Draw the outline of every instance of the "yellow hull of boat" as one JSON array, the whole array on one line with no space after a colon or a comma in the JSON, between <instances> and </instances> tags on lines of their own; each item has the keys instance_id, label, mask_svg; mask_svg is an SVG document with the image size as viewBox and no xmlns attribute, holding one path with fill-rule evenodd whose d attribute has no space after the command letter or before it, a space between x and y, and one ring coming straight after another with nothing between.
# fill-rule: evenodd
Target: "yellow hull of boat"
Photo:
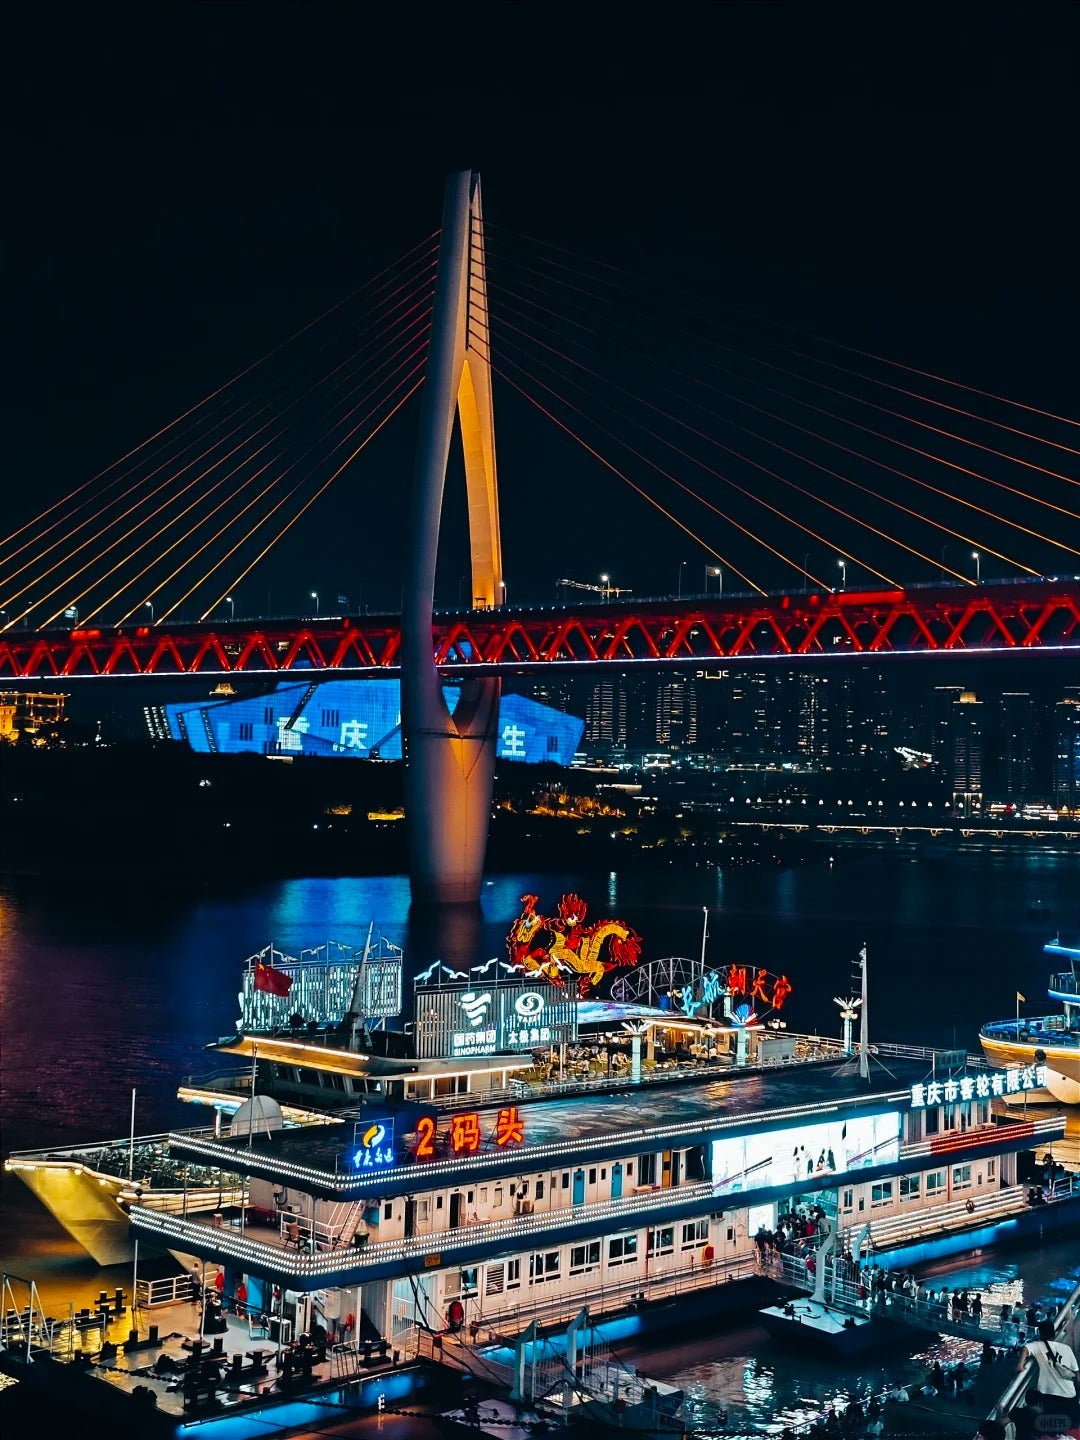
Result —
<instances>
[{"instance_id":1,"label":"yellow hull of boat","mask_svg":"<svg viewBox=\"0 0 1080 1440\"><path fill-rule=\"evenodd\" d=\"M980 1035L981 1046L989 1064L998 1069L1014 1068L1036 1064L1035 1054L1037 1050L1045 1054L1049 1079L1045 1089L1004 1097L1012 1104L1033 1103L1049 1103L1080 1105L1080 1049L1032 1041L1008 1040L1001 1037L990 1038Z\"/></svg>"}]
</instances>

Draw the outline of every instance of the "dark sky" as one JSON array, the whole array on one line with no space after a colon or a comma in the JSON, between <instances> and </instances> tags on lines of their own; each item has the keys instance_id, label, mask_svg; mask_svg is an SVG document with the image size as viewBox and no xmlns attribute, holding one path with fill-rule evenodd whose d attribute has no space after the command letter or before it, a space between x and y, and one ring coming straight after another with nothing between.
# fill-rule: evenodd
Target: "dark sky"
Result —
<instances>
[{"instance_id":1,"label":"dark sky","mask_svg":"<svg viewBox=\"0 0 1080 1440\"><path fill-rule=\"evenodd\" d=\"M3 508L15 524L83 480L431 231L438 222L444 173L469 164L481 169L489 219L718 303L735 304L1065 414L1075 411L1077 292L1075 196L1078 10L1068 5L429 4L35 5L7 32L8 352L13 362L3 393L6 473ZM610 571L640 594L671 588L681 560L696 569L710 559L502 388L496 392L505 547L512 598L548 600L557 577ZM362 471L333 489L291 549L248 583L244 609L293 610L312 588L388 605L396 598L415 411L405 411ZM724 554L743 555L742 545L713 521L708 536ZM441 598L454 601L459 562L448 556Z\"/></svg>"}]
</instances>

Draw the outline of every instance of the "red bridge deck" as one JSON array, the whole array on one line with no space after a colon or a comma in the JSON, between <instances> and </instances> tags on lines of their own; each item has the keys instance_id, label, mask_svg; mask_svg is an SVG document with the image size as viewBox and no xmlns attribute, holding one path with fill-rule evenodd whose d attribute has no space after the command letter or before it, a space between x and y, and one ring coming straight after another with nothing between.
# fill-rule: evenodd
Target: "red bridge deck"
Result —
<instances>
[{"instance_id":1,"label":"red bridge deck","mask_svg":"<svg viewBox=\"0 0 1080 1440\"><path fill-rule=\"evenodd\" d=\"M783 658L813 660L943 652L1080 650L1080 578L987 586L736 599L698 598L640 603L604 602L584 606L439 613L433 627L433 658L449 673L518 673L542 667L681 665ZM400 617L387 615L303 620L233 621L117 629L10 631L0 634L0 681L74 677L192 674L211 676L319 670L353 676L394 674L400 666Z\"/></svg>"}]
</instances>

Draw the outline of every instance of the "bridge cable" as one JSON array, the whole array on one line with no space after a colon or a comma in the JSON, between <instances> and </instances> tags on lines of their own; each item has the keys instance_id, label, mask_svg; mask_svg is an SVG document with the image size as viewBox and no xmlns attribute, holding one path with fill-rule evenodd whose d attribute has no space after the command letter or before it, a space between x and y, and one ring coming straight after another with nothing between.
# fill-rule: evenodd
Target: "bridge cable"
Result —
<instances>
[{"instance_id":1,"label":"bridge cable","mask_svg":"<svg viewBox=\"0 0 1080 1440\"><path fill-rule=\"evenodd\" d=\"M0 539L0 546L19 536L94 483L176 427L242 379L253 372L332 314L354 299L378 280L404 262L415 252L426 246L428 255L434 253L439 232L436 230L408 250L389 265L281 342L226 381L209 392L193 405L147 437L137 445L29 520L22 526Z\"/></svg>"},{"instance_id":2,"label":"bridge cable","mask_svg":"<svg viewBox=\"0 0 1080 1440\"><path fill-rule=\"evenodd\" d=\"M390 394L377 401L364 417L343 436L322 459L316 462L286 494L282 499L269 510L212 566L199 577L160 618L165 619L196 590L261 528L277 510L291 498L331 456L355 434L382 406L390 401L415 373L426 351L426 339L371 392L300 455L251 503L255 503L272 488L281 482L290 471L350 419L363 404L368 403L397 371L414 360L419 361L392 388ZM154 595L190 565L230 528L240 516L234 516L157 586L149 595ZM137 603L118 623L122 624L141 607ZM230 589L243 578L245 570ZM250 508L249 504L241 514Z\"/></svg>"},{"instance_id":3,"label":"bridge cable","mask_svg":"<svg viewBox=\"0 0 1080 1440\"><path fill-rule=\"evenodd\" d=\"M19 619L23 618L39 605L63 588L64 585L75 579L82 574L111 550L125 538L144 526L164 509L168 508L169 505L175 503L183 494L189 490L200 481L204 479L239 450L253 441L256 437L270 426L278 422L288 411L292 410L316 390L326 383L338 372L347 366L349 366L366 350L370 349L371 345L380 337L376 337L376 339L368 342L360 347L354 354L348 357L332 370L322 377L312 385L303 394L292 401L280 411L256 430L253 434L249 434L225 455L216 460L206 469L185 485L175 494L164 501L149 515L145 516L116 540L95 555L94 559L82 567L59 586L56 587L45 596L36 601L20 614L11 624L17 623ZM26 585L10 599L13 599L22 594L27 590L33 588L34 583L38 583L65 563L65 559L70 559L80 551L86 548L87 545L92 544L94 540L98 539L116 524L130 514L141 505L165 488L174 480L178 478L178 475L172 477L158 486L147 496L141 501L130 507L124 514L110 522L99 530L87 540L75 548L75 550L68 553L64 558L57 562L42 574L37 577L37 581L33 581ZM374 355L368 357L359 368L362 370L366 367L371 365L380 351L386 348L386 341L383 337L383 344L376 350ZM196 504L224 482L220 480L197 498L194 504ZM64 606L58 614L75 603L75 600L82 598L88 592L85 588L78 597L73 600L69 600L68 604ZM256 412L256 416L269 408L272 402L269 402ZM406 330L417 324L422 317L418 317L417 320L412 321L409 326L405 326ZM255 456L248 456L244 461L240 462L240 466L250 462ZM157 536L152 536L142 544L150 543ZM255 451L255 455L259 454L261 450L265 448L265 444ZM344 380L339 380L335 386L331 387L333 389L337 388ZM170 524L176 522L168 520L165 524L165 529ZM234 474L237 466L234 470L229 472L229 475ZM185 469L190 468L190 464L182 468ZM236 428L230 434L236 434ZM108 574L115 573L111 569ZM188 512L186 510L180 513L183 514ZM50 624L52 620L45 622ZM136 549L143 548L142 545ZM160 526L157 533L160 533ZM386 332L382 332L384 337ZM58 618L55 616L50 619ZM212 451L216 446L211 448ZM182 469L179 474L183 473Z\"/></svg>"},{"instance_id":4,"label":"bridge cable","mask_svg":"<svg viewBox=\"0 0 1080 1440\"><path fill-rule=\"evenodd\" d=\"M825 345L973 394L1073 427L1080 428L1080 421L974 386L860 348L794 325L713 300L713 303L732 314L799 335ZM537 237L529 236L486 218L483 228L499 230L630 278L642 286L652 286L646 278L595 257L589 257ZM1054 446L1058 443L1017 429L1016 434ZM695 303L700 305L700 297L681 287L672 287ZM974 416L989 425L999 425L999 422L980 416ZM924 396L918 396L931 404L940 405L945 404Z\"/></svg>"},{"instance_id":5,"label":"bridge cable","mask_svg":"<svg viewBox=\"0 0 1080 1440\"><path fill-rule=\"evenodd\" d=\"M506 357L509 363L514 365L516 369L534 384L538 386L549 394L558 401L583 419L610 439L614 440L631 454L654 470L663 477L696 500L714 513L718 515L728 523L759 545L768 550L775 556L821 587L824 591L828 592L830 587L818 577L768 542L759 534L749 529L692 488L676 478L676 477L624 440L623 440L613 432L598 424L577 407L560 395L550 387L533 375L518 362L511 357ZM733 566L731 566L735 573L740 574L741 578L746 579L755 589L759 589L752 581ZM813 535L813 532L793 521L791 522L808 533ZM585 443L572 431L566 426L569 433L579 440L579 443ZM502 370L496 371L505 379L510 379ZM705 545L705 548L715 555L716 553L711 546ZM887 581L887 583L895 585L895 582L890 580L885 576L880 576ZM681 526L681 528L687 529L687 533L693 534L694 532L688 530L686 526ZM595 451L591 451L602 459L604 458ZM669 518L674 518L665 509L664 513L669 515ZM766 505L771 511L776 508ZM700 537L695 537L699 539L700 543L705 544L705 542L700 540ZM872 571L872 573L880 575L880 572ZM616 467L609 466L613 471ZM617 469L614 473L621 474ZM639 493L647 493L640 490ZM767 593L759 590L759 593ZM776 511L777 515L782 512ZM530 395L525 398L532 398ZM759 502L765 505L766 502ZM821 538L815 535L814 538ZM844 550L842 553L847 554ZM871 569L868 565L866 568ZM860 561L856 563L864 563Z\"/></svg>"},{"instance_id":6,"label":"bridge cable","mask_svg":"<svg viewBox=\"0 0 1080 1440\"><path fill-rule=\"evenodd\" d=\"M141 609L150 604L155 596L190 563L261 499L313 450L349 419L370 397L370 393L355 404L325 432L292 462L239 511L228 520L225 525L178 568L148 592L146 596L120 617L116 624L122 625ZM289 446L285 446L239 487L199 520L196 524L175 540L163 551L155 555L147 565L104 600L93 610L83 617L81 623L85 624L109 604L133 586L168 555L192 537L195 530L199 529L237 497L241 491L253 483L286 454ZM117 569L135 554L137 550L132 552L113 569Z\"/></svg>"},{"instance_id":7,"label":"bridge cable","mask_svg":"<svg viewBox=\"0 0 1080 1440\"><path fill-rule=\"evenodd\" d=\"M640 356L654 366L662 367L700 387L714 392L734 401L739 404L758 411L783 424L807 434L823 443L839 449L876 467L887 471L954 502L976 511L1009 527L1014 528L1056 547L1074 553L1078 553L1069 546L1053 539L1049 536L980 505L976 502L968 500L950 491L945 490L895 467L888 463L846 445L805 427L772 411L766 410L752 402L713 385L688 372L682 370L668 362L661 361L640 351L634 351ZM489 285L496 294L505 294L520 302L563 321L593 336L598 339L602 338L598 332L566 316L562 316L556 311L531 298L506 289L497 278L493 279L489 274L488 281ZM795 456L814 466L818 463L804 456ZM988 552L1007 559L989 546L983 546ZM927 518L927 522L948 531L948 526L938 526L938 522ZM724 422L745 430L747 427L739 426L736 421L724 420ZM1030 570L1030 567L1014 562L1009 562L1018 564L1018 568L1025 569L1032 573L1039 573ZM776 444L766 437L757 436L769 444ZM778 394L783 398L794 398L784 396L782 392L772 392ZM716 369L725 367L715 367L715 362L706 361L707 364L713 364ZM543 323L534 321L530 315L530 323ZM820 411L824 414L829 415L828 411ZM748 431L755 436L758 432ZM767 390L773 387L761 386ZM751 382L760 385L762 382ZM1066 510L1065 514L1073 514ZM691 400L690 404L697 404ZM796 402L804 404L809 402ZM712 414L716 412L705 412ZM847 482L854 484L858 482Z\"/></svg>"},{"instance_id":8,"label":"bridge cable","mask_svg":"<svg viewBox=\"0 0 1080 1440\"><path fill-rule=\"evenodd\" d=\"M200 616L200 620L204 620L229 592L235 588L276 543L340 475L421 386L423 382L422 376L405 393L392 409L351 453L300 509L220 595ZM410 378L423 364L422 360L410 373Z\"/></svg>"},{"instance_id":9,"label":"bridge cable","mask_svg":"<svg viewBox=\"0 0 1080 1440\"><path fill-rule=\"evenodd\" d=\"M147 573L167 555L187 540L193 537L195 531L205 524L216 514L233 500L265 471L268 465L264 465L253 475L246 480L210 511L201 517L183 534L163 551L154 555L149 563L140 571L128 580L115 592L93 610L81 618L81 623L85 624L96 615L107 605L128 589ZM284 434L297 428L295 422L291 422L286 427L257 450L254 455L248 457L203 494L199 496L177 516L168 521L164 526L137 546L131 551L126 556L103 575L97 578L83 593L84 596L89 590L100 584L117 570L127 563L142 550L161 537L161 530L166 529L175 524L193 508L206 498L238 470L251 463L262 450L267 448L275 439L279 439ZM368 394L349 410L346 417L351 416L360 405L386 381L381 381L379 386L371 388L371 376L366 381L355 384L331 407L331 413L345 402L349 397L353 395L361 388L361 383L368 386ZM146 596L142 602L124 615L118 623L123 623L139 608L148 604L167 581L172 579L177 572L175 571L169 577ZM267 464L276 463L287 451L292 442L288 441ZM426 322L420 333L411 337L409 343L419 342L423 343L423 337L429 327ZM337 420L327 433L331 433L336 426L342 424L344 420ZM226 528L238 518L238 514L227 523ZM243 515L250 506L246 506L238 513ZM399 351L389 358L394 359ZM378 366L375 373L378 373Z\"/></svg>"},{"instance_id":10,"label":"bridge cable","mask_svg":"<svg viewBox=\"0 0 1080 1440\"><path fill-rule=\"evenodd\" d=\"M580 362L533 337L528 338L601 382L619 391L636 404L643 405L703 440L728 452L740 460L801 494L813 502L826 507L891 544L895 545L931 565L934 569L945 568L963 583L974 584L969 578L948 567L941 567L929 556L871 524L717 440L645 399L606 379ZM674 450L678 454L805 532L892 585L899 584L883 572L783 512L648 427L635 417L627 415L601 397L596 398L620 419L634 425L652 438ZM557 367L538 359L550 371L558 375ZM570 383L587 394L580 382L568 377ZM510 339L509 344L520 350L525 348ZM515 326L509 326L520 334L526 334ZM500 319L498 323L509 323Z\"/></svg>"},{"instance_id":11,"label":"bridge cable","mask_svg":"<svg viewBox=\"0 0 1080 1440\"><path fill-rule=\"evenodd\" d=\"M868 487L824 465L808 456L794 450L726 416L719 414L682 393L661 384L657 387L664 392L684 401L703 413L789 455L801 463L811 466L883 503L900 510L912 517L958 539L970 544L979 546L982 550L1032 575L1038 575L1038 571L1020 561L997 550L985 542L957 531L941 522L912 509L901 502ZM642 400L639 402L647 405L670 420L704 439L708 442L728 451L744 461L803 493L810 493L812 498L824 505L835 508L831 503L804 490L799 486L730 447L647 401ZM530 340L573 364L611 387L620 391L635 400L640 399L621 386L587 367L581 362L546 344L535 335L520 331L518 333L528 334ZM721 394L785 424L794 425L794 422L789 421L747 401L741 400L727 392L711 386L705 386ZM912 550L936 569L946 570L957 578L968 584L973 583L970 578L920 552ZM549 331L555 328L524 314L512 308L512 312L535 328L538 325ZM879 535L883 533L850 512L841 511L847 518ZM1006 518L987 511L982 507L972 506L1009 527L1015 524ZM969 504L948 492L940 491L937 487L928 486L938 493L961 504ZM849 452L866 459L871 463L892 470L890 466L866 456L862 456L860 452ZM837 444L840 442L833 442L811 430L804 432L827 443ZM492 309L491 313L495 318L497 323L508 324L500 315L498 309ZM910 549L904 542L892 536L885 536L890 542ZM905 476L904 472L894 471L892 472L911 480L917 484L926 484L913 477ZM656 364L668 369L674 368L657 360ZM675 369L675 374L684 375L688 379L695 378ZM1055 543L1046 536L1039 536L1039 538ZM494 287L497 291L501 290L496 281ZM795 428L803 429L796 424ZM842 444L840 448L847 450Z\"/></svg>"},{"instance_id":12,"label":"bridge cable","mask_svg":"<svg viewBox=\"0 0 1080 1440\"><path fill-rule=\"evenodd\" d=\"M981 472L911 444L895 436L891 436L850 418L831 411L771 386L748 375L741 374L710 359L703 359L703 363L725 374L734 376L746 384L761 388L791 403L809 408L837 422L863 431L888 444L892 444L988 484L997 488L1005 490L1023 499L1052 509L1074 519L1080 519L1080 515L1051 501L986 475ZM679 336L688 337L688 331L663 318L660 322ZM533 272L543 280L546 287L543 293L549 294L551 284L565 284L539 272ZM732 349L706 337L694 336L697 341L713 347L728 350ZM795 376L811 385L835 391L835 387L824 386L822 382L814 381L811 377ZM618 317L621 321L621 313L615 303L605 297L591 296L616 309ZM1044 471L1043 473L1070 483L1080 483L1056 472ZM749 356L743 356L751 362L768 366L774 369L782 368ZM859 403L870 405L877 409L885 409L868 401L861 401L856 397L849 397ZM521 283L530 288L541 288L524 279ZM976 443L964 441L963 437L953 437L964 443ZM528 268L518 264L519 270ZM569 287L576 290L581 287ZM1007 459L1016 458L1006 456ZM789 374L794 372L784 371Z\"/></svg>"},{"instance_id":13,"label":"bridge cable","mask_svg":"<svg viewBox=\"0 0 1080 1440\"><path fill-rule=\"evenodd\" d=\"M180 470L169 476L140 500L135 501L124 511L100 529L88 540L74 550L67 552L67 556L63 558L47 570L38 576L36 581L32 581L25 585L19 590L10 595L5 600L0 601L5 607L20 596L25 593L27 589L32 588L33 584L38 583L57 568L64 563L64 558L70 558L80 550L104 534L116 524L120 523L143 504L157 494L163 489L167 488L172 482L182 476L184 472L213 452L216 448L237 433L242 427L238 424L223 437L216 441L192 460L180 468ZM7 577L5 583L10 583L29 568L38 560L42 559L61 544L70 539L89 524L100 518L100 513L97 515L92 515L78 525L60 540L56 541L36 556L34 560L26 563L11 575ZM346 365L364 353L370 346L374 342L370 341L361 346L325 376L324 380L329 378ZM157 470L151 471L149 475L144 477L121 496L108 503L105 507L106 511L135 490L149 481L164 466L158 466ZM372 315L370 324L366 327L368 331L373 329L380 328L384 321L385 317L377 315ZM262 405L249 419L256 418L270 408L273 401L271 400ZM235 452L235 446L233 451L228 452L228 455L220 458L211 465L207 471L203 472L204 475L211 472L215 466L221 463ZM243 409L253 401L249 400L244 402L236 413ZM395 306L391 307L391 311L400 307L403 302L398 302ZM291 409L296 402L292 402L289 406L285 406L286 410ZM422 300L417 304L423 304ZM413 309L418 307L414 304ZM283 385L288 384L287 380ZM256 434L261 432L255 431Z\"/></svg>"},{"instance_id":14,"label":"bridge cable","mask_svg":"<svg viewBox=\"0 0 1080 1440\"><path fill-rule=\"evenodd\" d=\"M1080 450L1060 442L1018 428L934 398L863 373L800 350L795 349L767 336L747 335L745 331L727 321L702 314L698 298L696 306L692 311L677 306L678 312L687 315L692 319L704 322L732 332L755 344L766 345L806 360L813 364L834 370L873 385L902 394L926 404L973 420L979 423L1001 429L1022 438L1027 439L1070 454L1080 456ZM644 297L649 303L661 306L663 313L653 319L660 319L662 323L671 323L666 317L666 312L670 307L657 297L655 284L650 284L641 277L634 277L635 282L633 287L610 280L603 276L591 275L577 268L544 256L535 256L536 261L577 275L593 284L604 284L624 295L633 294L635 290L645 292ZM1000 451L967 437L957 436L947 431L938 431L944 434L1003 458L1073 484L1080 484L1080 480L1044 468L1007 452ZM763 317L751 315L721 302L712 301L724 310L765 324L778 325L785 329L794 328ZM894 414L915 424L931 429L937 428L899 412L887 410L887 413ZM730 346L720 346L737 354L741 354L759 364L769 366L770 362L749 355ZM607 299L596 295L594 291L586 291L576 285L570 287L595 299ZM802 331L798 332L827 344L839 343ZM807 376L799 376L809 383L819 385L827 389L832 388ZM504 254L502 258L523 269L530 268ZM874 406L874 402L857 397L848 396L856 401L877 408L887 408ZM671 286L671 291L676 294L687 295L690 293L678 286ZM543 275L549 282L551 277L540 271L530 270L532 274ZM785 370L781 367L771 366L789 374L797 373ZM601 264L605 263L592 260L586 263ZM547 243L535 239L532 243L541 244ZM629 275L631 272L619 272ZM847 394L838 390L836 393ZM882 363L897 363L886 361Z\"/></svg>"}]
</instances>

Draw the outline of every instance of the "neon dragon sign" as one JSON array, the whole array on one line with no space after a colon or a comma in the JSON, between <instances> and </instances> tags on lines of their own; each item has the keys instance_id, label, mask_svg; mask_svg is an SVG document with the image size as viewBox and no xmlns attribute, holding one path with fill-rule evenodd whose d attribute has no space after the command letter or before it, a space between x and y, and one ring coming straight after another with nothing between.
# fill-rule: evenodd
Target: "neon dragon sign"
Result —
<instances>
[{"instance_id":1,"label":"neon dragon sign","mask_svg":"<svg viewBox=\"0 0 1080 1440\"><path fill-rule=\"evenodd\" d=\"M577 973L579 993L584 996L612 969L637 965L643 943L632 927L619 920L597 920L586 926L587 904L576 893L562 895L555 916L547 917L537 913L538 896L528 894L521 897L523 912L513 923L507 938L507 947L512 963L526 972L542 975L555 986L564 987L566 971ZM601 959L606 944L608 959Z\"/></svg>"}]
</instances>

